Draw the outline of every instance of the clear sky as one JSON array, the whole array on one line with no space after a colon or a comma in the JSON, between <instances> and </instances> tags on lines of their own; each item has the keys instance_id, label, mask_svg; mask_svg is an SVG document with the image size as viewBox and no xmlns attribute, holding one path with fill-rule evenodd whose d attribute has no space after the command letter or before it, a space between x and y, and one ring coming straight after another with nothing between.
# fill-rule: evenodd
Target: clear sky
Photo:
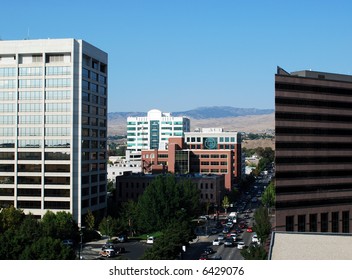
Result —
<instances>
[{"instance_id":1,"label":"clear sky","mask_svg":"<svg viewBox=\"0 0 352 280\"><path fill-rule=\"evenodd\" d=\"M99 0L61 0L57 1L47 0L14 0L1 2L0 31L0 38L4 40L31 39L60 38L71 38L82 39L109 53L109 112L122 111L147 111L154 108L167 112L181 111L203 106L228 106L248 108L274 109L274 75L278 65L288 71L311 70L348 74L352 74L352 0L300 0L290 1L268 0Z\"/></svg>"}]
</instances>

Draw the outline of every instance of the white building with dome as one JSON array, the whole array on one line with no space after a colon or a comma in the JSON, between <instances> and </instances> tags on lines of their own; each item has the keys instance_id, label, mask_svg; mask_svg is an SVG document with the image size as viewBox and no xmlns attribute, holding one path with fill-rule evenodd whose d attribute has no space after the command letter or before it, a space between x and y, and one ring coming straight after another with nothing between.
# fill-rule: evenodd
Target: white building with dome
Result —
<instances>
[{"instance_id":1,"label":"white building with dome","mask_svg":"<svg viewBox=\"0 0 352 280\"><path fill-rule=\"evenodd\" d=\"M184 116L176 117L171 116L171 113L164 113L157 109L153 109L148 112L146 117L127 117L127 148L131 153L140 155L141 150L159 149L166 150L169 137L179 136L183 137L185 132L190 132L190 119Z\"/></svg>"}]
</instances>

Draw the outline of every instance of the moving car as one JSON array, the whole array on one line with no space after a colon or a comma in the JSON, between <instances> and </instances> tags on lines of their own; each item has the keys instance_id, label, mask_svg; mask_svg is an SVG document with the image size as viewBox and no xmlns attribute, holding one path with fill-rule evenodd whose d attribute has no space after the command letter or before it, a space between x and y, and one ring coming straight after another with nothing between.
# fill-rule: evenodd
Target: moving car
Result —
<instances>
[{"instance_id":1,"label":"moving car","mask_svg":"<svg viewBox=\"0 0 352 280\"><path fill-rule=\"evenodd\" d=\"M205 254L209 255L214 253L215 251L210 247L208 247L204 249L204 254Z\"/></svg>"},{"instance_id":2,"label":"moving car","mask_svg":"<svg viewBox=\"0 0 352 280\"><path fill-rule=\"evenodd\" d=\"M99 252L99 256L100 255L104 257L108 257L107 258L116 256L116 254L115 250L110 248L106 248Z\"/></svg>"},{"instance_id":3,"label":"moving car","mask_svg":"<svg viewBox=\"0 0 352 280\"><path fill-rule=\"evenodd\" d=\"M224 243L224 247L232 247L234 244L234 242L232 238L229 238L225 239Z\"/></svg>"},{"instance_id":4,"label":"moving car","mask_svg":"<svg viewBox=\"0 0 352 280\"><path fill-rule=\"evenodd\" d=\"M240 249L244 249L245 247L245 243L242 241L241 241L237 243L237 248Z\"/></svg>"},{"instance_id":5,"label":"moving car","mask_svg":"<svg viewBox=\"0 0 352 280\"><path fill-rule=\"evenodd\" d=\"M155 237L151 236L150 235L147 239L146 243L149 244L153 244L155 240Z\"/></svg>"},{"instance_id":6,"label":"moving car","mask_svg":"<svg viewBox=\"0 0 352 280\"><path fill-rule=\"evenodd\" d=\"M212 245L217 246L219 246L221 243L222 242L218 239L214 239L212 243Z\"/></svg>"}]
</instances>

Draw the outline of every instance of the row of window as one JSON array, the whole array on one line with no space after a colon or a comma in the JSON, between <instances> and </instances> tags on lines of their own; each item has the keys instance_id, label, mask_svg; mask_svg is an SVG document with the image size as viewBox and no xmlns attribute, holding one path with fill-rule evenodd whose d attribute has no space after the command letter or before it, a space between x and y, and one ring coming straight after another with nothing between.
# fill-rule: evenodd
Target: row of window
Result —
<instances>
[{"instance_id":1,"label":"row of window","mask_svg":"<svg viewBox=\"0 0 352 280\"><path fill-rule=\"evenodd\" d=\"M82 116L82 125L87 125L103 127L103 128L106 127L106 120L103 118L99 118L84 116Z\"/></svg>"},{"instance_id":2,"label":"row of window","mask_svg":"<svg viewBox=\"0 0 352 280\"><path fill-rule=\"evenodd\" d=\"M223 174L228 172L228 170L226 169L210 169L202 168L201 171L201 173L218 173Z\"/></svg>"},{"instance_id":3,"label":"row of window","mask_svg":"<svg viewBox=\"0 0 352 280\"><path fill-rule=\"evenodd\" d=\"M105 149L106 147L106 141L99 141L101 142L94 140L82 140L82 149Z\"/></svg>"},{"instance_id":4,"label":"row of window","mask_svg":"<svg viewBox=\"0 0 352 280\"><path fill-rule=\"evenodd\" d=\"M82 197L87 196L93 195L99 192L100 193L105 193L106 191L106 184L100 184L98 187L98 185L87 187L82 187Z\"/></svg>"},{"instance_id":5,"label":"row of window","mask_svg":"<svg viewBox=\"0 0 352 280\"><path fill-rule=\"evenodd\" d=\"M50 209L65 210L69 210L70 208L70 202L56 201L44 201L44 209ZM32 200L28 201L20 200L18 201L17 202L17 208L26 209L41 209L41 201L34 201ZM0 200L0 206L3 207L9 207L10 205L14 205L14 202L12 201Z\"/></svg>"},{"instance_id":6,"label":"row of window","mask_svg":"<svg viewBox=\"0 0 352 280\"><path fill-rule=\"evenodd\" d=\"M336 211L337 212L325 213L320 213L320 221L318 221L318 214L300 215L297 216L297 221L295 221L295 216L286 216L286 231L294 231L296 224L298 232L307 232L305 231L314 232L318 232L316 231L325 232L336 232L349 233L349 229L350 225L349 224L350 216L349 211L342 211L342 218L340 224L340 213ZM329 224L331 225L331 229L329 229ZM309 220L306 219L308 215ZM328 217L331 213L330 218Z\"/></svg>"},{"instance_id":7,"label":"row of window","mask_svg":"<svg viewBox=\"0 0 352 280\"><path fill-rule=\"evenodd\" d=\"M45 152L44 155L44 159L47 160L70 160L70 153L68 152ZM18 152L17 155L18 160L42 160L42 153L40 152ZM0 160L14 160L15 158L15 153L13 152L0 152Z\"/></svg>"},{"instance_id":8,"label":"row of window","mask_svg":"<svg viewBox=\"0 0 352 280\"><path fill-rule=\"evenodd\" d=\"M218 162L213 161L209 162L205 161L200 162L200 165L212 165L216 166L221 165L226 166L227 164L227 162L226 161Z\"/></svg>"},{"instance_id":9,"label":"row of window","mask_svg":"<svg viewBox=\"0 0 352 280\"><path fill-rule=\"evenodd\" d=\"M70 171L70 165L68 164L57 164L53 165L45 164L44 168L44 172L69 173ZM40 164L18 164L17 167L17 171L20 172L41 172L42 170L42 165ZM0 164L0 172L14 172L14 169L15 165L13 164Z\"/></svg>"},{"instance_id":10,"label":"row of window","mask_svg":"<svg viewBox=\"0 0 352 280\"><path fill-rule=\"evenodd\" d=\"M106 130L102 130L94 129L83 128L82 131L82 136L85 137L98 137L105 138L106 136Z\"/></svg>"},{"instance_id":11,"label":"row of window","mask_svg":"<svg viewBox=\"0 0 352 280\"><path fill-rule=\"evenodd\" d=\"M219 137L219 142L226 143L235 143L236 141L236 137ZM200 143L202 142L202 138L200 137L187 137L186 140L187 143Z\"/></svg>"},{"instance_id":12,"label":"row of window","mask_svg":"<svg viewBox=\"0 0 352 280\"><path fill-rule=\"evenodd\" d=\"M101 108L94 106L86 104L82 104L82 113L98 115L103 117L106 116L106 110L105 108Z\"/></svg>"},{"instance_id":13,"label":"row of window","mask_svg":"<svg viewBox=\"0 0 352 280\"><path fill-rule=\"evenodd\" d=\"M70 190L68 189L44 189L44 197L70 197ZM21 196L40 197L42 196L42 189L34 188L27 189L17 188L17 196ZM0 188L0 196L14 196L14 189L12 188Z\"/></svg>"},{"instance_id":14,"label":"row of window","mask_svg":"<svg viewBox=\"0 0 352 280\"><path fill-rule=\"evenodd\" d=\"M57 79L45 79L45 87L50 88L66 87L70 87L71 85L71 79L67 78L59 78ZM19 80L18 81L18 88L42 88L43 84L43 80L41 79L21 79ZM3 89L7 89L16 88L17 84L17 80L0 80L0 88Z\"/></svg>"},{"instance_id":15,"label":"row of window","mask_svg":"<svg viewBox=\"0 0 352 280\"><path fill-rule=\"evenodd\" d=\"M47 185L70 185L70 177L61 177L45 176L44 179L44 184ZM42 183L42 177L40 176L17 176L17 184L39 185ZM0 184L14 184L14 176L0 176Z\"/></svg>"},{"instance_id":16,"label":"row of window","mask_svg":"<svg viewBox=\"0 0 352 280\"><path fill-rule=\"evenodd\" d=\"M71 104L69 103L46 103L44 108L45 112L70 112L71 110ZM42 109L42 104L34 103L22 103L18 104L18 112L42 112L43 108ZM0 112L16 112L17 107L16 104L7 103L3 103L1 104L0 105Z\"/></svg>"},{"instance_id":17,"label":"row of window","mask_svg":"<svg viewBox=\"0 0 352 280\"><path fill-rule=\"evenodd\" d=\"M53 90L55 91L45 91L45 99L48 100L67 100L71 98L71 91L64 90L58 91ZM19 92L18 93L18 100L42 100L43 96L42 92L40 91L21 91ZM0 100L13 100L17 99L17 95L15 91L10 92L0 91Z\"/></svg>"},{"instance_id":18,"label":"row of window","mask_svg":"<svg viewBox=\"0 0 352 280\"><path fill-rule=\"evenodd\" d=\"M71 134L71 128L69 127L46 127L44 132L45 136L70 136ZM42 128L40 127L20 127L22 128L18 128L18 136L42 136ZM15 128L7 127L0 127L0 136L15 136L15 132L16 130Z\"/></svg>"},{"instance_id":19,"label":"row of window","mask_svg":"<svg viewBox=\"0 0 352 280\"><path fill-rule=\"evenodd\" d=\"M54 139L50 140L45 140L45 147L48 148L70 148L70 139ZM18 140L18 147L21 148L41 148L42 146L42 141L38 139L28 139L24 140ZM0 148L15 148L15 140L5 139L0 139Z\"/></svg>"},{"instance_id":20,"label":"row of window","mask_svg":"<svg viewBox=\"0 0 352 280\"><path fill-rule=\"evenodd\" d=\"M69 66L49 66L45 68L46 70L46 75L70 75L71 73L71 67ZM18 75L21 76L42 76L43 72L43 68L41 67L22 67L18 68ZM9 68L0 68L0 77L5 77L16 76L16 68L11 68L7 67Z\"/></svg>"},{"instance_id":21,"label":"row of window","mask_svg":"<svg viewBox=\"0 0 352 280\"><path fill-rule=\"evenodd\" d=\"M82 89L85 90L97 93L104 95L108 94L107 93L107 88L105 86L101 86L97 84L83 80L82 81Z\"/></svg>"},{"instance_id":22,"label":"row of window","mask_svg":"<svg viewBox=\"0 0 352 280\"><path fill-rule=\"evenodd\" d=\"M104 75L100 75L97 73L93 71L89 70L85 68L82 68L82 76L85 78L90 79L105 85L107 83L107 79Z\"/></svg>"}]
</instances>

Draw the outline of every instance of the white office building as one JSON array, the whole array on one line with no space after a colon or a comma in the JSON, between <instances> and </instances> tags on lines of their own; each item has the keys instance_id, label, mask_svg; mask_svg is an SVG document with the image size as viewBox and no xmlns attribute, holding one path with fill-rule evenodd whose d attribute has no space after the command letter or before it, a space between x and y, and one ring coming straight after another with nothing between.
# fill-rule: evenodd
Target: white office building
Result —
<instances>
[{"instance_id":1,"label":"white office building","mask_svg":"<svg viewBox=\"0 0 352 280\"><path fill-rule=\"evenodd\" d=\"M82 217L89 210L103 212L106 207L107 159L106 147L107 127L107 82L108 58L106 53L82 40L68 39L39 40L0 41L0 207L7 207L11 205L41 218L48 211L69 211L80 226Z\"/></svg>"},{"instance_id":2,"label":"white office building","mask_svg":"<svg viewBox=\"0 0 352 280\"><path fill-rule=\"evenodd\" d=\"M169 113L164 113L155 109L149 111L146 117L127 117L127 149L134 153L140 154L141 150L159 149L163 150L167 149L168 139L173 136L178 136L183 137L185 132L190 132L190 120L186 117L174 117Z\"/></svg>"}]
</instances>

